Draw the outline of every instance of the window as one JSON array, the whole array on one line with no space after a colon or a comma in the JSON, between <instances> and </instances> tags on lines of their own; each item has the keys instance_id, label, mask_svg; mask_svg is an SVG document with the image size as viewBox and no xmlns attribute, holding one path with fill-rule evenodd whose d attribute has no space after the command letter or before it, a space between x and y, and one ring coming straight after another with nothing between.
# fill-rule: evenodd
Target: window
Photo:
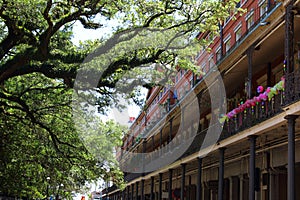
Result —
<instances>
[{"instance_id":1,"label":"window","mask_svg":"<svg viewBox=\"0 0 300 200\"><path fill-rule=\"evenodd\" d=\"M216 50L216 61L218 62L221 58L221 47L218 47Z\"/></svg>"},{"instance_id":2,"label":"window","mask_svg":"<svg viewBox=\"0 0 300 200\"><path fill-rule=\"evenodd\" d=\"M164 88L164 93L168 92L167 91L167 88L165 86Z\"/></svg>"},{"instance_id":3,"label":"window","mask_svg":"<svg viewBox=\"0 0 300 200\"><path fill-rule=\"evenodd\" d=\"M194 84L194 74L193 74L189 77L190 87L191 88L193 88Z\"/></svg>"},{"instance_id":4,"label":"window","mask_svg":"<svg viewBox=\"0 0 300 200\"><path fill-rule=\"evenodd\" d=\"M228 52L230 50L231 46L231 42L230 38L231 40L231 35L228 35L224 40L225 47L225 51Z\"/></svg>"},{"instance_id":5,"label":"window","mask_svg":"<svg viewBox=\"0 0 300 200\"><path fill-rule=\"evenodd\" d=\"M239 29L235 32L235 35L236 41L239 41L240 37L241 39L242 32L241 28Z\"/></svg>"},{"instance_id":6,"label":"window","mask_svg":"<svg viewBox=\"0 0 300 200\"><path fill-rule=\"evenodd\" d=\"M247 29L249 29L253 26L254 22L254 17L252 14L247 21Z\"/></svg>"},{"instance_id":7,"label":"window","mask_svg":"<svg viewBox=\"0 0 300 200\"><path fill-rule=\"evenodd\" d=\"M204 73L208 72L206 70L206 63L205 62L201 64L201 71Z\"/></svg>"},{"instance_id":8,"label":"window","mask_svg":"<svg viewBox=\"0 0 300 200\"><path fill-rule=\"evenodd\" d=\"M247 27L248 31L254 24L254 10L253 7L249 13L247 13L246 17Z\"/></svg>"},{"instance_id":9,"label":"window","mask_svg":"<svg viewBox=\"0 0 300 200\"><path fill-rule=\"evenodd\" d=\"M230 49L231 45L230 40L229 39L225 44L225 49L227 53Z\"/></svg>"},{"instance_id":10,"label":"window","mask_svg":"<svg viewBox=\"0 0 300 200\"><path fill-rule=\"evenodd\" d=\"M235 40L236 42L240 40L238 39L240 39L242 35L242 31L241 24L240 24L234 29L235 33Z\"/></svg>"},{"instance_id":11,"label":"window","mask_svg":"<svg viewBox=\"0 0 300 200\"><path fill-rule=\"evenodd\" d=\"M214 63L213 56L212 54L209 59L209 69L213 68L214 67Z\"/></svg>"},{"instance_id":12,"label":"window","mask_svg":"<svg viewBox=\"0 0 300 200\"><path fill-rule=\"evenodd\" d=\"M180 72L180 76L181 78L184 74L185 73L183 69L181 69Z\"/></svg>"},{"instance_id":13,"label":"window","mask_svg":"<svg viewBox=\"0 0 300 200\"><path fill-rule=\"evenodd\" d=\"M266 0L262 0L259 4L260 10L260 17L262 17L266 12L267 14L268 8L268 4Z\"/></svg>"}]
</instances>

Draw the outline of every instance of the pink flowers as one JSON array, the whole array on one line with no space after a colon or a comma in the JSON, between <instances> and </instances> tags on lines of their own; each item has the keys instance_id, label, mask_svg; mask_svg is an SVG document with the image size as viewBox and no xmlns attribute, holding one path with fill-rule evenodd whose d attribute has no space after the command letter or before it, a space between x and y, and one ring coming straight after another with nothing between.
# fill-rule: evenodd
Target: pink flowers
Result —
<instances>
[{"instance_id":1,"label":"pink flowers","mask_svg":"<svg viewBox=\"0 0 300 200\"><path fill-rule=\"evenodd\" d=\"M236 115L242 112L247 108L253 107L254 106L258 103L262 101L267 101L268 98L269 100L274 97L273 96L278 94L279 92L284 90L284 86L285 80L283 76L280 81L275 85L272 87L268 87L264 92L264 87L262 86L258 86L257 91L259 94L259 95L254 97L251 99L246 100L246 102L240 105L236 108L221 117L219 121L222 123L223 122L232 118Z\"/></svg>"},{"instance_id":2,"label":"pink flowers","mask_svg":"<svg viewBox=\"0 0 300 200\"><path fill-rule=\"evenodd\" d=\"M257 92L260 93L262 93L264 91L264 87L262 86L258 86L257 88Z\"/></svg>"}]
</instances>

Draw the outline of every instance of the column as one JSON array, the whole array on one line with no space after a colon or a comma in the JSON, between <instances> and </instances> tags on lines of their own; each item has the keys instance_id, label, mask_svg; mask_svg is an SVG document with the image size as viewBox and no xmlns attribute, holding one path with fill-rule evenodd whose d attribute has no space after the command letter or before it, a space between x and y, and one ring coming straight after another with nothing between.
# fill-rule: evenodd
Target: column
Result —
<instances>
[{"instance_id":1,"label":"column","mask_svg":"<svg viewBox=\"0 0 300 200\"><path fill-rule=\"evenodd\" d=\"M141 181L141 200L145 200L144 189L144 184L145 180L143 178Z\"/></svg>"},{"instance_id":2,"label":"column","mask_svg":"<svg viewBox=\"0 0 300 200\"><path fill-rule=\"evenodd\" d=\"M243 194L244 190L243 192L244 185L244 176L242 173L241 175L239 175L240 184L239 182L240 193L239 196L240 198L238 199L243 199L243 195L244 193Z\"/></svg>"},{"instance_id":3,"label":"column","mask_svg":"<svg viewBox=\"0 0 300 200\"><path fill-rule=\"evenodd\" d=\"M250 146L250 150L249 167L249 200L255 200L255 171L256 163L255 165L256 149L256 140L257 136L255 135L251 135L253 136L249 136Z\"/></svg>"},{"instance_id":4,"label":"column","mask_svg":"<svg viewBox=\"0 0 300 200\"><path fill-rule=\"evenodd\" d=\"M231 177L233 176L229 177L229 199L232 199L230 200L235 199L237 199L233 197L233 190L234 192L233 183L233 177Z\"/></svg>"},{"instance_id":5,"label":"column","mask_svg":"<svg viewBox=\"0 0 300 200\"><path fill-rule=\"evenodd\" d=\"M126 196L127 200L130 200L130 186L128 184L127 188L127 192Z\"/></svg>"},{"instance_id":6,"label":"column","mask_svg":"<svg viewBox=\"0 0 300 200\"><path fill-rule=\"evenodd\" d=\"M200 157L197 158L198 163L198 167L197 180L197 189L196 200L202 200L202 158Z\"/></svg>"},{"instance_id":7,"label":"column","mask_svg":"<svg viewBox=\"0 0 300 200\"><path fill-rule=\"evenodd\" d=\"M137 181L136 184L136 192L135 199L138 200L139 187L139 183Z\"/></svg>"},{"instance_id":8,"label":"column","mask_svg":"<svg viewBox=\"0 0 300 200\"><path fill-rule=\"evenodd\" d=\"M285 55L286 67L287 73L289 73L293 72L294 66L294 14L292 10L293 8L293 1L286 7L285 24Z\"/></svg>"},{"instance_id":9,"label":"column","mask_svg":"<svg viewBox=\"0 0 300 200\"><path fill-rule=\"evenodd\" d=\"M168 143L167 147L167 151L170 152L173 150L173 146L171 142L172 140L173 125L173 119L172 117L169 121L169 127L170 125L169 134Z\"/></svg>"},{"instance_id":10,"label":"column","mask_svg":"<svg viewBox=\"0 0 300 200\"><path fill-rule=\"evenodd\" d=\"M294 14L292 10L294 1L290 1L292 2L286 7L285 24L285 50L284 54L285 54L286 74L287 74L285 84L285 103L289 103L293 102L294 98L294 90L292 86L294 84L293 79L289 74L293 72L294 70Z\"/></svg>"},{"instance_id":11,"label":"column","mask_svg":"<svg viewBox=\"0 0 300 200\"><path fill-rule=\"evenodd\" d=\"M152 144L152 151L154 151L155 147L154 134L151 138Z\"/></svg>"},{"instance_id":12,"label":"column","mask_svg":"<svg viewBox=\"0 0 300 200\"><path fill-rule=\"evenodd\" d=\"M172 175L173 169L169 169L169 182L168 195L168 199L171 200L172 200L172 180L173 176Z\"/></svg>"},{"instance_id":13,"label":"column","mask_svg":"<svg viewBox=\"0 0 300 200\"><path fill-rule=\"evenodd\" d=\"M159 174L159 198L157 199L161 200L162 198L162 175L164 174L160 173Z\"/></svg>"},{"instance_id":14,"label":"column","mask_svg":"<svg viewBox=\"0 0 300 200\"><path fill-rule=\"evenodd\" d=\"M288 171L288 182L287 195L288 195L287 199L290 200L295 200L295 122L298 116L294 115L289 115L284 118L288 120Z\"/></svg>"},{"instance_id":15,"label":"column","mask_svg":"<svg viewBox=\"0 0 300 200\"><path fill-rule=\"evenodd\" d=\"M162 151L163 153L162 148L162 129L160 129L160 146L159 155L162 156Z\"/></svg>"},{"instance_id":16,"label":"column","mask_svg":"<svg viewBox=\"0 0 300 200\"><path fill-rule=\"evenodd\" d=\"M142 148L142 153L143 151L142 158L142 174L144 177L145 167L146 163L144 162L146 162L145 159L146 152L147 146L147 140L145 139L143 139Z\"/></svg>"},{"instance_id":17,"label":"column","mask_svg":"<svg viewBox=\"0 0 300 200\"><path fill-rule=\"evenodd\" d=\"M220 148L219 151L220 156L219 161L219 169L218 180L219 178L218 183L218 200L223 200L224 181L224 159L225 149L227 148Z\"/></svg>"},{"instance_id":18,"label":"column","mask_svg":"<svg viewBox=\"0 0 300 200\"><path fill-rule=\"evenodd\" d=\"M254 47L252 44L252 47L251 45L247 51L248 61L248 72L247 89L247 96L248 98L252 98L252 71L253 65L253 61L252 57L253 58Z\"/></svg>"},{"instance_id":19,"label":"column","mask_svg":"<svg viewBox=\"0 0 300 200\"><path fill-rule=\"evenodd\" d=\"M151 182L150 195L150 200L154 200L154 177L151 177Z\"/></svg>"},{"instance_id":20,"label":"column","mask_svg":"<svg viewBox=\"0 0 300 200\"><path fill-rule=\"evenodd\" d=\"M220 22L219 24L220 34L220 56L222 60L224 53L224 46L223 48L224 44L224 37L223 30L223 26Z\"/></svg>"},{"instance_id":21,"label":"column","mask_svg":"<svg viewBox=\"0 0 300 200\"><path fill-rule=\"evenodd\" d=\"M191 187L192 183L191 185L192 179L191 175L189 175L188 178L188 191L186 193L187 199L191 199Z\"/></svg>"},{"instance_id":22,"label":"column","mask_svg":"<svg viewBox=\"0 0 300 200\"><path fill-rule=\"evenodd\" d=\"M267 65L267 86L271 87L272 83L271 81L272 77L272 64L269 62Z\"/></svg>"},{"instance_id":23,"label":"column","mask_svg":"<svg viewBox=\"0 0 300 200\"><path fill-rule=\"evenodd\" d=\"M181 164L182 168L182 172L181 176L182 174L181 181L181 187L180 200L184 200L184 196L185 182L186 165L186 163L182 163L184 164Z\"/></svg>"},{"instance_id":24,"label":"column","mask_svg":"<svg viewBox=\"0 0 300 200\"><path fill-rule=\"evenodd\" d=\"M134 200L134 184L132 184L131 189L132 190L131 193L131 200Z\"/></svg>"}]
</instances>

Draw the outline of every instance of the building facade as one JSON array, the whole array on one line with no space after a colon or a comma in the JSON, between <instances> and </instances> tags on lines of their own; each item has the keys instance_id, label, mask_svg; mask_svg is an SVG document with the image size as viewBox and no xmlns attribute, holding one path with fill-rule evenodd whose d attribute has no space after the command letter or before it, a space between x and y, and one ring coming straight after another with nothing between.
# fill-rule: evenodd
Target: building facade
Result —
<instances>
[{"instance_id":1,"label":"building facade","mask_svg":"<svg viewBox=\"0 0 300 200\"><path fill-rule=\"evenodd\" d=\"M125 172L126 189L121 191L115 187L108 188L105 196L111 199L145 199L228 200L300 200L300 159L300 90L300 1L292 0L241 0L237 7L247 8L247 12L236 19L228 18L220 28L220 35L214 38L210 45L211 53L199 52L196 60L204 75L196 75L189 71L180 68L173 81L174 86L156 87L149 91L146 103L147 107L137 118L132 125L129 133L123 138L123 145L117 156ZM218 95L221 88L214 74L217 68L225 89L225 100ZM209 33L200 33L199 38L210 37Z\"/></svg>"}]
</instances>

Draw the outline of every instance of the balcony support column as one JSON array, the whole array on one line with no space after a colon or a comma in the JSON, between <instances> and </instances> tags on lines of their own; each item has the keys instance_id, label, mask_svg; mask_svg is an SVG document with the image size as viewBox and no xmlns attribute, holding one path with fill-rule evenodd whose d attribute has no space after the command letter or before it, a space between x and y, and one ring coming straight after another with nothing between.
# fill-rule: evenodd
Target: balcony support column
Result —
<instances>
[{"instance_id":1,"label":"balcony support column","mask_svg":"<svg viewBox=\"0 0 300 200\"><path fill-rule=\"evenodd\" d=\"M135 199L138 200L139 188L139 182L136 182L136 190Z\"/></svg>"},{"instance_id":2,"label":"balcony support column","mask_svg":"<svg viewBox=\"0 0 300 200\"><path fill-rule=\"evenodd\" d=\"M154 200L154 178L152 175L151 180L150 196L150 200Z\"/></svg>"},{"instance_id":3,"label":"balcony support column","mask_svg":"<svg viewBox=\"0 0 300 200\"><path fill-rule=\"evenodd\" d=\"M171 118L169 122L169 127L170 125L169 131L169 135L168 142L170 143L172 139L173 125L173 118Z\"/></svg>"},{"instance_id":4,"label":"balcony support column","mask_svg":"<svg viewBox=\"0 0 300 200\"><path fill-rule=\"evenodd\" d=\"M130 186L128 184L127 188L127 192L126 197L127 200L130 200Z\"/></svg>"},{"instance_id":5,"label":"balcony support column","mask_svg":"<svg viewBox=\"0 0 300 200\"><path fill-rule=\"evenodd\" d=\"M181 164L182 168L181 181L181 189L180 196L180 200L184 200L184 195L185 185L185 181L186 167L186 163L182 163L184 164Z\"/></svg>"},{"instance_id":6,"label":"balcony support column","mask_svg":"<svg viewBox=\"0 0 300 200\"><path fill-rule=\"evenodd\" d=\"M168 199L171 200L172 200L172 186L173 172L172 174L173 170L174 169L169 169L169 178L168 193Z\"/></svg>"},{"instance_id":7,"label":"balcony support column","mask_svg":"<svg viewBox=\"0 0 300 200\"><path fill-rule=\"evenodd\" d=\"M196 200L202 200L202 158L200 157L197 158L198 163L198 167L197 180L197 189Z\"/></svg>"},{"instance_id":8,"label":"balcony support column","mask_svg":"<svg viewBox=\"0 0 300 200\"><path fill-rule=\"evenodd\" d=\"M154 151L155 147L154 134L151 138L152 144L152 151Z\"/></svg>"},{"instance_id":9,"label":"balcony support column","mask_svg":"<svg viewBox=\"0 0 300 200\"><path fill-rule=\"evenodd\" d=\"M224 159L225 149L227 148L220 148L219 151L219 156L220 154L219 161L219 167L218 180L219 178L218 183L218 200L223 200L224 180Z\"/></svg>"},{"instance_id":10,"label":"balcony support column","mask_svg":"<svg viewBox=\"0 0 300 200\"><path fill-rule=\"evenodd\" d=\"M160 173L159 174L159 198L157 199L162 200L162 175L164 174Z\"/></svg>"},{"instance_id":11,"label":"balcony support column","mask_svg":"<svg viewBox=\"0 0 300 200\"><path fill-rule=\"evenodd\" d=\"M131 200L134 200L134 184L132 184L131 189Z\"/></svg>"},{"instance_id":12,"label":"balcony support column","mask_svg":"<svg viewBox=\"0 0 300 200\"><path fill-rule=\"evenodd\" d=\"M143 147L142 152L143 152L142 157L142 176L144 176L145 172L145 158L147 146L147 141L148 140L144 139L143 140L142 149Z\"/></svg>"},{"instance_id":13,"label":"balcony support column","mask_svg":"<svg viewBox=\"0 0 300 200\"><path fill-rule=\"evenodd\" d=\"M252 98L252 81L253 71L252 73L253 69L253 57L254 47L252 44L252 47L251 45L247 51L248 63L248 69L247 86L246 90L247 92L247 98Z\"/></svg>"},{"instance_id":14,"label":"balcony support column","mask_svg":"<svg viewBox=\"0 0 300 200\"><path fill-rule=\"evenodd\" d=\"M145 180L143 178L141 181L141 200L145 200L144 189Z\"/></svg>"},{"instance_id":15,"label":"balcony support column","mask_svg":"<svg viewBox=\"0 0 300 200\"><path fill-rule=\"evenodd\" d=\"M222 60L224 53L224 46L223 48L224 44L224 37L223 30L223 26L220 22L219 26L220 30L220 56Z\"/></svg>"},{"instance_id":16,"label":"balcony support column","mask_svg":"<svg viewBox=\"0 0 300 200\"><path fill-rule=\"evenodd\" d=\"M293 79L291 76L293 74L291 74L294 70L294 14L292 10L293 8L293 2L295 1L291 1L289 5L288 4L286 8L285 23L285 53L284 51L285 56L284 60L286 68L284 73L286 74L285 89L285 99L286 103L290 103L293 102L294 93L293 84L294 84Z\"/></svg>"},{"instance_id":17,"label":"balcony support column","mask_svg":"<svg viewBox=\"0 0 300 200\"><path fill-rule=\"evenodd\" d=\"M249 136L250 146L250 150L249 167L249 200L255 200L255 171L256 163L255 165L256 153L256 140L257 136L255 135L251 135L253 136Z\"/></svg>"},{"instance_id":18,"label":"balcony support column","mask_svg":"<svg viewBox=\"0 0 300 200\"><path fill-rule=\"evenodd\" d=\"M296 115L289 115L284 118L288 120L288 184L287 193L288 197L286 198L289 200L293 200L297 199L295 197L295 125L296 119L299 117Z\"/></svg>"},{"instance_id":19,"label":"balcony support column","mask_svg":"<svg viewBox=\"0 0 300 200\"><path fill-rule=\"evenodd\" d=\"M271 87L272 81L271 83L272 73L272 64L269 62L267 66L267 86Z\"/></svg>"},{"instance_id":20,"label":"balcony support column","mask_svg":"<svg viewBox=\"0 0 300 200\"><path fill-rule=\"evenodd\" d=\"M285 56L286 72L289 73L293 72L294 68L294 14L292 10L293 8L293 2L295 1L291 1L291 3L286 7L285 24Z\"/></svg>"},{"instance_id":21,"label":"balcony support column","mask_svg":"<svg viewBox=\"0 0 300 200\"><path fill-rule=\"evenodd\" d=\"M160 149L162 146L162 129L160 129Z\"/></svg>"}]
</instances>

